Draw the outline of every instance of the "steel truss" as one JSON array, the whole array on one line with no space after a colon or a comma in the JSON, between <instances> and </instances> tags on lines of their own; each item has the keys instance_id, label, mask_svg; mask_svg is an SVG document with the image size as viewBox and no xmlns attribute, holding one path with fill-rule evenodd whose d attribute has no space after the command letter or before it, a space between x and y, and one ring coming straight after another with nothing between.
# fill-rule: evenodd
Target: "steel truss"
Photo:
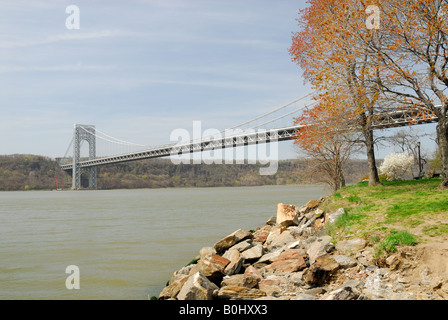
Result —
<instances>
[{"instance_id":1,"label":"steel truss","mask_svg":"<svg viewBox=\"0 0 448 320\"><path fill-rule=\"evenodd\" d=\"M80 182L81 168L89 169L89 187L96 188L96 170L97 166L129 161L163 157L198 152L256 144L277 142L293 139L304 125L300 125L268 130L259 130L256 132L247 132L236 135L198 141L192 141L182 144L174 144L158 147L148 150L129 153L114 156L99 158L95 158L95 126L89 126L75 125L74 152L73 164L60 165L63 170L73 170L73 188L80 188ZM416 110L408 110L387 112L381 113L375 116L372 122L373 129L380 129L412 125L417 125L437 122L438 118L434 114L430 115L423 115ZM80 161L79 148L81 139L89 141L89 160Z\"/></svg>"}]
</instances>

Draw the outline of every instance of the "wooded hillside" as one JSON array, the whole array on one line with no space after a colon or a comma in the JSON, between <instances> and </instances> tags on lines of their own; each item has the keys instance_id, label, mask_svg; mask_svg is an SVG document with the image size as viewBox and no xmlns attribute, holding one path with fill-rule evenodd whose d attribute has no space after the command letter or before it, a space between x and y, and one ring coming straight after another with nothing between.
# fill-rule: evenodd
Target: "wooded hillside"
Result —
<instances>
[{"instance_id":1,"label":"wooded hillside","mask_svg":"<svg viewBox=\"0 0 448 320\"><path fill-rule=\"evenodd\" d=\"M318 177L310 171L306 159L287 160L279 161L277 174L270 176L263 176L259 175L259 169L269 165L253 164L183 164L175 165L168 159L150 159L98 167L98 186L103 189L134 188L196 187L239 186L247 186L318 183ZM55 161L49 158L35 155L8 155L0 157L0 190L4 191L17 190L40 190L56 188L55 169L60 187L67 189L71 187L71 177L60 169ZM367 165L365 161L357 160L351 160L346 169L347 184L358 182L367 173Z\"/></svg>"}]
</instances>

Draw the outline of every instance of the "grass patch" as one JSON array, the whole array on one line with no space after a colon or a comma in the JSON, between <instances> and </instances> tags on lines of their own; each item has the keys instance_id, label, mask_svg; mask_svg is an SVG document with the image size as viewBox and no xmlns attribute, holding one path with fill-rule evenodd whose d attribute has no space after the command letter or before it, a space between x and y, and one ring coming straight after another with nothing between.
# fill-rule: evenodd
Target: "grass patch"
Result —
<instances>
[{"instance_id":1,"label":"grass patch","mask_svg":"<svg viewBox=\"0 0 448 320\"><path fill-rule=\"evenodd\" d=\"M343 207L346 212L338 221L328 227L327 233L336 241L350 235L364 238L377 246L382 252L394 252L396 245L414 245L417 237L420 242L423 238L448 236L448 191L437 189L441 179L422 179L420 180L382 181L383 185L370 187L366 181L342 188L326 199L323 209L333 211ZM393 231L390 230L409 230L405 232Z\"/></svg>"},{"instance_id":2,"label":"grass patch","mask_svg":"<svg viewBox=\"0 0 448 320\"><path fill-rule=\"evenodd\" d=\"M340 193L336 192L333 194L333 198L336 199L342 199L342 197Z\"/></svg>"},{"instance_id":3,"label":"grass patch","mask_svg":"<svg viewBox=\"0 0 448 320\"><path fill-rule=\"evenodd\" d=\"M346 197L348 198L346 199L350 202L355 203L359 203L361 202L361 198L355 195L353 196Z\"/></svg>"},{"instance_id":4,"label":"grass patch","mask_svg":"<svg viewBox=\"0 0 448 320\"><path fill-rule=\"evenodd\" d=\"M344 214L339 217L334 223L329 226L327 230L327 234L331 236L334 240L338 240L340 238L339 234L340 235L352 234L352 227L354 226L358 227L363 224L363 219L367 217L366 213L369 209L367 208L372 206L365 206L367 207L362 206L362 207L347 208Z\"/></svg>"},{"instance_id":5,"label":"grass patch","mask_svg":"<svg viewBox=\"0 0 448 320\"><path fill-rule=\"evenodd\" d=\"M396 250L396 246L401 245L406 245L413 246L417 244L417 242L414 235L410 233L407 231L403 231L391 230L390 235L385 238L384 240L380 242L380 249L381 249L388 253L395 252Z\"/></svg>"}]
</instances>

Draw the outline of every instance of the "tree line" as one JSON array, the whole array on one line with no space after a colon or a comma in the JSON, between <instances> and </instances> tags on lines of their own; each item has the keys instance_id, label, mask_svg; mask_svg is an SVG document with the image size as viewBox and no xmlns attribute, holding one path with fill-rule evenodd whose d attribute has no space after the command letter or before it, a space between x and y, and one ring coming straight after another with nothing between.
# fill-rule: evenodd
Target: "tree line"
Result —
<instances>
[{"instance_id":1,"label":"tree line","mask_svg":"<svg viewBox=\"0 0 448 320\"><path fill-rule=\"evenodd\" d=\"M274 185L322 183L321 176L314 171L313 161L306 159L279 160L277 174L270 176L263 176L259 175L259 169L265 165L253 164L174 164L168 159L149 159L103 166L99 167L98 174L98 186L103 189L142 188L195 187L225 187ZM0 191L27 190L47 190L56 189L56 177L58 180L58 188L71 189L71 176L60 169L56 161L47 157L32 155L5 155L0 157ZM348 183L356 183L367 173L367 163L363 160L350 160L346 166L345 173Z\"/></svg>"}]
</instances>

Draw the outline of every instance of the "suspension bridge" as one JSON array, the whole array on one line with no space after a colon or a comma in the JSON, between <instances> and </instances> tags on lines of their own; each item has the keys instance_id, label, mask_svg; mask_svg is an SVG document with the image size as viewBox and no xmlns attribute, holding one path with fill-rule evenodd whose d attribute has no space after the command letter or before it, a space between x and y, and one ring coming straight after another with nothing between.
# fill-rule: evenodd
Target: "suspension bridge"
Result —
<instances>
[{"instance_id":1,"label":"suspension bridge","mask_svg":"<svg viewBox=\"0 0 448 320\"><path fill-rule=\"evenodd\" d=\"M115 138L99 130L93 125L75 124L72 139L64 156L57 159L61 168L72 174L72 189L81 189L81 176L84 171L88 177L88 189L97 189L97 168L103 165L114 164L123 162L179 155L228 148L292 140L304 125L295 125L292 117L297 117L303 110L317 104L313 92L256 117L227 129L196 139L153 146L139 144ZM376 116L372 128L377 129L422 124L437 122L437 116L418 116L411 110L401 110L381 113ZM81 149L84 142L88 143L89 156L85 159L81 157Z\"/></svg>"}]
</instances>

